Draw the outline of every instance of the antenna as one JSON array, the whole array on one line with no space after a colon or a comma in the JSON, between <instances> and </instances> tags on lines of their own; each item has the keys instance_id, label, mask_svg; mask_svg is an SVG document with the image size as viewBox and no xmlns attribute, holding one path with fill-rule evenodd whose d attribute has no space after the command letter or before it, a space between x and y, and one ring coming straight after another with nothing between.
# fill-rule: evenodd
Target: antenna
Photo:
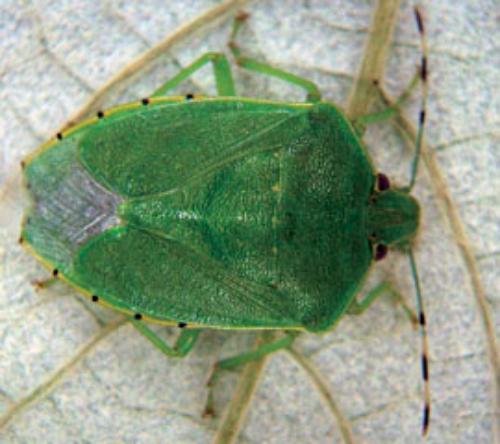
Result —
<instances>
[{"instance_id":1,"label":"antenna","mask_svg":"<svg viewBox=\"0 0 500 444\"><path fill-rule=\"evenodd\" d=\"M429 377L428 354L427 328L424 307L424 303L420 287L420 283L415 260L412 251L410 247L408 254L410 262L410 266L415 286L415 290L417 298L417 302L418 316L420 328L422 349L421 354L421 358L422 376L424 384L424 409L422 431L422 435L424 436L428 433L430 418L430 390Z\"/></svg>"},{"instance_id":2,"label":"antenna","mask_svg":"<svg viewBox=\"0 0 500 444\"><path fill-rule=\"evenodd\" d=\"M418 168L421 151L423 143L424 132L426 119L426 114L428 90L428 48L426 35L422 15L417 5L414 8L415 17L418 31L420 35L422 55L420 66L420 77L422 85L421 108L419 116L419 123L414 158L412 163L410 181L409 185L407 189L409 193L414 186Z\"/></svg>"}]
</instances>

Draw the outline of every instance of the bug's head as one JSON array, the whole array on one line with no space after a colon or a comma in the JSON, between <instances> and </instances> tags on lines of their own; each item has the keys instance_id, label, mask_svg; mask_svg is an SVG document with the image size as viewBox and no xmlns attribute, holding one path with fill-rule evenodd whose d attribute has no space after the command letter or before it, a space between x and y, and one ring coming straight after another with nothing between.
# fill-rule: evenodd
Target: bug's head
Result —
<instances>
[{"instance_id":1,"label":"bug's head","mask_svg":"<svg viewBox=\"0 0 500 444\"><path fill-rule=\"evenodd\" d=\"M403 246L409 242L416 234L419 226L419 220L420 208L417 200L410 195L406 190L392 188L388 178L383 174L378 174L376 178L376 183L371 198L368 227L370 240L376 247L375 254L377 258L382 259L377 256L385 256L388 246Z\"/></svg>"}]
</instances>

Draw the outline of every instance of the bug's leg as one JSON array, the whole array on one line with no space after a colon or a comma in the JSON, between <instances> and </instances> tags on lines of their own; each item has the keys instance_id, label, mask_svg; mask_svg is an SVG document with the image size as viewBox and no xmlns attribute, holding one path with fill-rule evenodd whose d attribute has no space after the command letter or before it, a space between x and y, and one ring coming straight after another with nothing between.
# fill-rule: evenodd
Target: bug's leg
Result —
<instances>
[{"instance_id":1,"label":"bug's leg","mask_svg":"<svg viewBox=\"0 0 500 444\"><path fill-rule=\"evenodd\" d=\"M57 282L57 278L53 277L52 277L42 280L32 281L31 283L35 288L37 290L44 290L51 287L52 286Z\"/></svg>"},{"instance_id":2,"label":"bug's leg","mask_svg":"<svg viewBox=\"0 0 500 444\"><path fill-rule=\"evenodd\" d=\"M41 290L49 288L55 284L58 280L58 273L59 273L57 269L54 269L50 278L48 278L41 280L33 281L32 284L35 288L37 290Z\"/></svg>"},{"instance_id":3,"label":"bug's leg","mask_svg":"<svg viewBox=\"0 0 500 444\"><path fill-rule=\"evenodd\" d=\"M422 84L422 109L425 109L427 90L427 59L427 45L426 38L423 26L422 18L418 9L415 12L419 33L421 38L422 54L420 66L410 83L394 103L388 103L387 99L384 95L382 89L378 83L374 85L375 89L379 96L380 101L386 105L386 108L381 111L372 113L356 118L353 123L356 129L362 133L366 125L390 119L397 115L401 106L407 101L418 84Z\"/></svg>"},{"instance_id":4,"label":"bug's leg","mask_svg":"<svg viewBox=\"0 0 500 444\"><path fill-rule=\"evenodd\" d=\"M168 81L153 93L151 97L161 97L187 79L194 73L209 63L212 63L216 84L217 91L220 96L235 96L236 94L230 65L225 55L221 53L213 52L205 54L196 60L190 65L183 69L178 74Z\"/></svg>"},{"instance_id":5,"label":"bug's leg","mask_svg":"<svg viewBox=\"0 0 500 444\"><path fill-rule=\"evenodd\" d=\"M286 336L256 349L233 356L222 360L216 363L208 380L207 385L209 389L207 399L204 416L214 416L215 412L214 405L213 389L217 384L220 378L222 370L230 370L247 363L256 360L292 345L295 339L298 337L299 333L295 332L285 332Z\"/></svg>"},{"instance_id":6,"label":"bug's leg","mask_svg":"<svg viewBox=\"0 0 500 444\"><path fill-rule=\"evenodd\" d=\"M366 311L377 298L385 294L389 294L396 304L400 304L411 323L418 326L418 318L414 311L410 308L403 297L396 289L390 281L383 281L371 290L367 296L359 303L355 298L347 310L347 313L351 315L361 315Z\"/></svg>"},{"instance_id":7,"label":"bug's leg","mask_svg":"<svg viewBox=\"0 0 500 444\"><path fill-rule=\"evenodd\" d=\"M363 132L365 127L370 124L376 123L391 119L397 115L401 106L407 102L416 86L418 85L421 79L420 69L414 76L410 83L400 95L394 103L388 105L382 110L367 114L359 117L354 120L353 123L355 127ZM380 97L380 100L384 102L384 98L378 84L376 90Z\"/></svg>"},{"instance_id":8,"label":"bug's leg","mask_svg":"<svg viewBox=\"0 0 500 444\"><path fill-rule=\"evenodd\" d=\"M416 137L416 143L413 162L412 162L409 185L402 190L410 192L415 184L419 163L420 156L423 144L423 140L426 122L428 87L428 48L423 19L419 8L415 6L414 10L417 27L420 36L422 52L421 60L419 70L416 76L397 101L395 106L392 105L384 94L382 90L378 90L384 102L387 106L386 110L381 113L370 114L366 116L362 116L354 121L354 126L357 132L362 134L367 123L383 120L392 116L397 113L399 105L407 99L415 85L421 83L421 107L419 115L418 129Z\"/></svg>"},{"instance_id":9,"label":"bug's leg","mask_svg":"<svg viewBox=\"0 0 500 444\"><path fill-rule=\"evenodd\" d=\"M248 18L248 14L241 14L235 18L230 39L228 45L238 65L242 68L274 77L295 85L305 90L307 94L306 102L317 102L321 101L321 93L316 85L312 82L302 77L290 73L274 67L264 62L260 62L253 59L242 56L240 47L235 42L236 36L243 22Z\"/></svg>"},{"instance_id":10,"label":"bug's leg","mask_svg":"<svg viewBox=\"0 0 500 444\"><path fill-rule=\"evenodd\" d=\"M177 357L181 358L186 356L194 346L202 330L200 329L183 329L174 346L172 347L168 345L155 333L142 322L132 318L131 321L135 328L151 342L156 347L163 353L169 357Z\"/></svg>"}]
</instances>

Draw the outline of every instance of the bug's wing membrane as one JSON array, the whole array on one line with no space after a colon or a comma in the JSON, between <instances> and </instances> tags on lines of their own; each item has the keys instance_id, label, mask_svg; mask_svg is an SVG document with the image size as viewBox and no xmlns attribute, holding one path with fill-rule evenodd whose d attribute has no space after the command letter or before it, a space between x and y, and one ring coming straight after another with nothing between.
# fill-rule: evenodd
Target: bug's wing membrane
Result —
<instances>
[{"instance_id":1,"label":"bug's wing membrane","mask_svg":"<svg viewBox=\"0 0 500 444\"><path fill-rule=\"evenodd\" d=\"M298 327L298 321L294 320L285 312L264 303L265 296L274 297L270 289L236 275L232 270L223 268L215 260L200 255L174 240L164 238L130 227L117 227L90 241L82 250L75 261L75 278L87 287L90 282L92 292L117 307L133 312L139 312L153 318L206 326L239 327Z\"/></svg>"}]
</instances>

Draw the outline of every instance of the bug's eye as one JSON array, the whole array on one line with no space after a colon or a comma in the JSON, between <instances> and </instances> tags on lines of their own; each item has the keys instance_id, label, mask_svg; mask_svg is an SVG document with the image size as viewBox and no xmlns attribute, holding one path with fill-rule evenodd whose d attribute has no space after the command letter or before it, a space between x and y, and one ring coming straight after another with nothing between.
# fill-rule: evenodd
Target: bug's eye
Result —
<instances>
[{"instance_id":1,"label":"bug's eye","mask_svg":"<svg viewBox=\"0 0 500 444\"><path fill-rule=\"evenodd\" d=\"M388 190L391 186L389 178L384 174L382 173L378 173L376 177L376 187L378 190L380 192Z\"/></svg>"},{"instance_id":2,"label":"bug's eye","mask_svg":"<svg viewBox=\"0 0 500 444\"><path fill-rule=\"evenodd\" d=\"M374 258L376 261L380 261L386 257L388 251L388 247L384 244L380 244L376 245L374 253Z\"/></svg>"}]
</instances>

